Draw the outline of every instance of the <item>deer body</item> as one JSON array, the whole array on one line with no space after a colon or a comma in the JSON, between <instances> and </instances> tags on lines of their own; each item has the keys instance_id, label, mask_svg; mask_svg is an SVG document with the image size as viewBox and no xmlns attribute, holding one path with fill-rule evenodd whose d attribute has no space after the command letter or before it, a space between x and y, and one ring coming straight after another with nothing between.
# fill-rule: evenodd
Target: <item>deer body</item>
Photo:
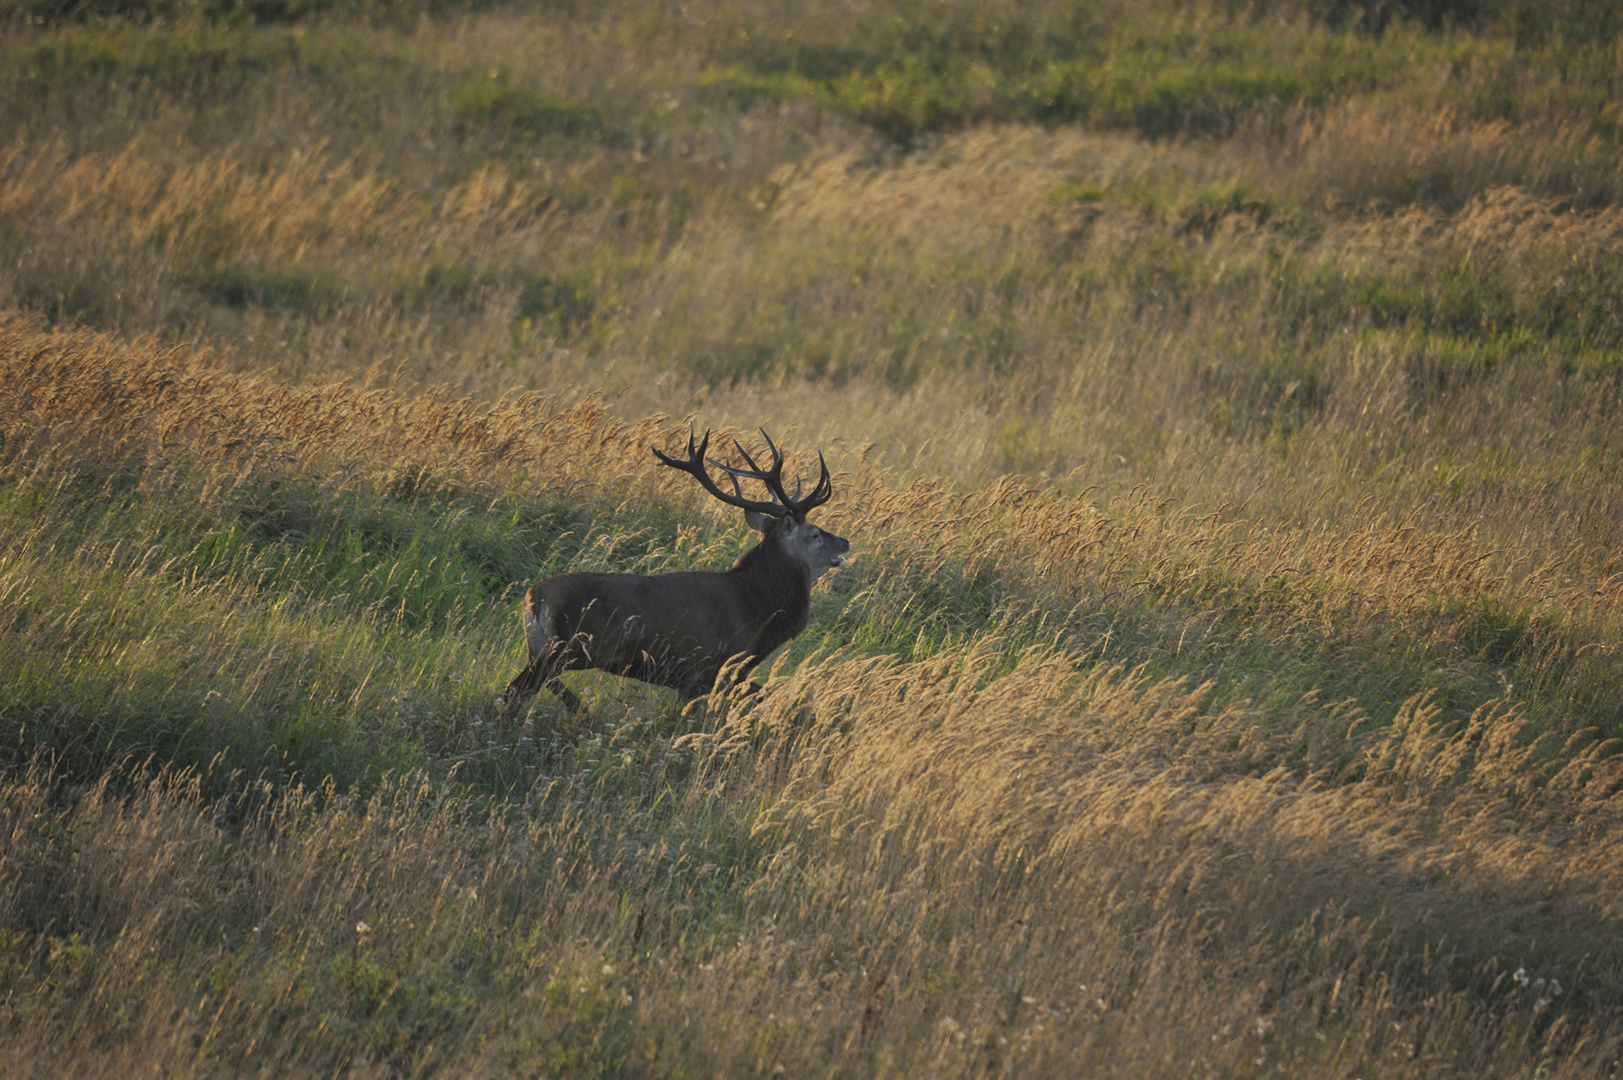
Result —
<instances>
[{"instance_id":1,"label":"deer body","mask_svg":"<svg viewBox=\"0 0 1623 1080\"><path fill-rule=\"evenodd\" d=\"M689 571L658 575L571 572L549 578L528 589L521 611L529 661L504 692L504 719L515 717L525 701L543 688L555 693L571 712L580 709L579 699L558 679L564 671L596 669L675 689L683 702L710 692L724 669L740 679L808 624L811 584L829 568L842 565L850 543L804 521L804 514L831 495L826 464L819 485L808 498L797 503L782 493L780 453L771 472L719 466L735 477L762 479L782 502L762 503L719 492L702 469L708 435L695 454L690 438L690 461L681 463L656 452L663 463L694 473L713 495L745 510L748 523L762 533L762 540L726 572Z\"/></svg>"}]
</instances>

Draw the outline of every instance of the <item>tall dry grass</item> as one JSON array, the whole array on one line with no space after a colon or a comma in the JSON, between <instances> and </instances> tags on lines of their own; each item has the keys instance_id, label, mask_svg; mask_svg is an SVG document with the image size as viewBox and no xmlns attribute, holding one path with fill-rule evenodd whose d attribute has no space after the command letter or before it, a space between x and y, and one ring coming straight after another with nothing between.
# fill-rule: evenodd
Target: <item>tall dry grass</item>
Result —
<instances>
[{"instance_id":1,"label":"tall dry grass","mask_svg":"<svg viewBox=\"0 0 1623 1080\"><path fill-rule=\"evenodd\" d=\"M1243 708L1200 717L1202 692L1100 670L1079 678L1073 658L1038 650L1002 678L984 678L990 656L971 647L916 666L834 658L802 667L763 712L732 717L660 809L616 799L612 782L551 782L518 804L481 805L415 776L387 782L368 797L248 785L236 799L204 801L193 778L153 776L125 796L98 786L57 809L43 772L8 781L9 1063L21 1075L125 1071L422 1074L543 1070L567 1073L937 1073L1254 1075L1259 1070L1330 1076L1605 1075L1618 1054L1615 972L1617 869L1615 760L1584 754L1563 769L1539 769L1514 710L1487 708L1465 732L1440 732L1424 702L1410 703L1391 730L1364 734L1354 782L1267 764ZM605 747L636 774L659 768L634 738Z\"/></svg>"}]
</instances>

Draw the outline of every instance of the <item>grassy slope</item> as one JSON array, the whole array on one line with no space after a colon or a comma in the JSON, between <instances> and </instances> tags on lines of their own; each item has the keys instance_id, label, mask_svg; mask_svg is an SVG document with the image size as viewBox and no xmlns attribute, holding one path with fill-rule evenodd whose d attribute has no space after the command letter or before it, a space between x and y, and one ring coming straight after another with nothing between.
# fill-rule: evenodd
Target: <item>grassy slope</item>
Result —
<instances>
[{"instance_id":1,"label":"grassy slope","mask_svg":"<svg viewBox=\"0 0 1623 1080\"><path fill-rule=\"evenodd\" d=\"M1398 24L1379 36L1171 9L797 8L768 20L722 5L697 16L632 4L600 16L482 14L431 20L38 24L6 36L0 106L14 135L0 159L0 289L25 315L0 323L0 641L1 1017L13 1071L348 1072L1066 1074L1597 1075L1618 1057L1618 716L1617 204L1614 40L1489 19L1472 33ZM622 416L689 410L826 444L843 472L822 523L853 539L860 558L826 585L765 706L687 713L645 687L584 676L592 719L570 724L544 701L513 731L496 726L492 696L518 662L514 584L561 567L651 570L727 564L747 541L648 456L683 429L663 416L626 428L583 394L600 388ZM379 375L393 368L459 387L425 394Z\"/></svg>"},{"instance_id":2,"label":"grassy slope","mask_svg":"<svg viewBox=\"0 0 1623 1080\"><path fill-rule=\"evenodd\" d=\"M1109 1050L1122 1066L1230 1072L1269 1052L1307 1068L1382 1070L1397 1044L1446 1071L1515 1070L1545 1054L1588 1069L1573 1040L1615 1038L1615 758L1591 736L1559 734L1562 693L1615 685L1601 654L1551 670L1579 646L1557 626L1522 631L1445 600L1465 569L1445 562L1432 577L1381 564L1379 528L1354 547L1361 573L1338 579L1325 537L1280 537L1140 498L1105 506L1006 484L960 497L857 466L827 523L860 540L862 559L818 594L813 628L791 651L765 708L679 715L666 697L598 678L590 725L568 724L548 702L512 731L495 725L492 693L517 662L510 566L651 568L725 563L739 535L675 508L693 494L654 476L643 447L680 436L667 422L625 431L595 410L521 398L497 408L338 385L305 389L231 374L184 354L66 337L11 323L6 476L7 732L6 980L19 1067L112 1068L117 1063L321 1068L356 1057L402 1070L477 1061L582 1073L793 1068L1072 1068ZM1307 589L1272 573L1290 552L1325 560ZM1432 664L1459 672L1442 697L1381 698L1426 686ZM1564 985L1558 999L1505 975L1519 966ZM1326 637L1320 607L1359 615ZM1214 978L1255 988L1213 1005ZM1546 689L1505 695L1498 672ZM1417 1031L1394 1045L1384 1014Z\"/></svg>"}]
</instances>

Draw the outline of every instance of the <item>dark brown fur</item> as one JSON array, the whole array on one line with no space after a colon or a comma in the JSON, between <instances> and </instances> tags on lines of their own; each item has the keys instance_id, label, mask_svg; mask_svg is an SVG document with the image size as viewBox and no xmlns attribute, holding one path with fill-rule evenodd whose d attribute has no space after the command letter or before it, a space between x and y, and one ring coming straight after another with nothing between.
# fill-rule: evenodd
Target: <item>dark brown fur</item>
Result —
<instances>
[{"instance_id":1,"label":"dark brown fur","mask_svg":"<svg viewBox=\"0 0 1623 1080\"><path fill-rule=\"evenodd\" d=\"M762 540L726 572L681 572L655 576L596 573L568 573L547 579L529 589L523 602L530 661L505 691L505 718L514 718L525 700L543 688L554 692L572 712L580 702L557 678L564 671L596 669L675 689L683 702L710 692L723 668L733 664L732 677L742 681L769 654L804 630L809 617L810 587L817 573L788 550L782 534L789 529L810 530L840 552L849 546L844 540L787 518L769 521Z\"/></svg>"}]
</instances>

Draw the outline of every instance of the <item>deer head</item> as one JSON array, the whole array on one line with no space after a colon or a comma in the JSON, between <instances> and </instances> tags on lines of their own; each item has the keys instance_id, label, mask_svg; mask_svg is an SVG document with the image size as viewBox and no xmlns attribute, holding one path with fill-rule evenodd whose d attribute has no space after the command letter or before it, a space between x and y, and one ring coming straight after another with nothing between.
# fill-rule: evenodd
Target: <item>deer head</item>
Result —
<instances>
[{"instance_id":1,"label":"deer head","mask_svg":"<svg viewBox=\"0 0 1623 1080\"><path fill-rule=\"evenodd\" d=\"M820 477L810 493L802 497L789 497L783 482L784 455L762 428L761 432L772 455L772 465L764 470L736 439L733 445L748 467L736 466L712 460L707 462L729 476L733 490L731 495L719 487L708 473L706 454L710 436L708 429L696 445L691 427L686 460L675 459L657 449L653 451L661 464L692 474L709 494L725 504L742 509L748 525L763 535L763 544L777 544L806 573L808 584L831 568L844 565L850 542L807 522L807 513L831 499L833 485L823 454L819 449ZM762 501L744 497L739 479L758 481L765 486L773 499ZM796 496L801 491L797 481Z\"/></svg>"}]
</instances>

